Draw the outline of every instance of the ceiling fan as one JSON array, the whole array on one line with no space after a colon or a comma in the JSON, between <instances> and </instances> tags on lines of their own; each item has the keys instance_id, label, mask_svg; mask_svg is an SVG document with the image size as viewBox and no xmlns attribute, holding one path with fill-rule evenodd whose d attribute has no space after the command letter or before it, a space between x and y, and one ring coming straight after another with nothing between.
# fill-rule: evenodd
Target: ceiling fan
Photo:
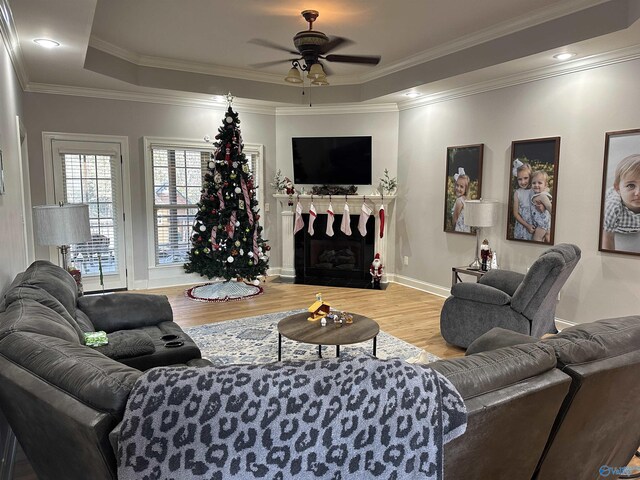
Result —
<instances>
[{"instance_id":1,"label":"ceiling fan","mask_svg":"<svg viewBox=\"0 0 640 480\"><path fill-rule=\"evenodd\" d=\"M330 37L322 32L313 29L313 23L320 14L315 10L305 10L300 13L309 24L309 29L297 33L293 38L294 45L296 50L286 48L267 40L259 39L251 39L250 43L287 52L297 57L294 58L261 63L252 65L253 67L260 68L290 61L292 66L284 80L291 83L302 83L303 81L300 70L308 72L307 76L313 85L329 85L325 75L331 71L322 62L330 62L351 63L369 65L376 65L380 62L381 56L365 55L338 55L329 53L338 48L353 43L352 41L342 37L334 36Z\"/></svg>"}]
</instances>

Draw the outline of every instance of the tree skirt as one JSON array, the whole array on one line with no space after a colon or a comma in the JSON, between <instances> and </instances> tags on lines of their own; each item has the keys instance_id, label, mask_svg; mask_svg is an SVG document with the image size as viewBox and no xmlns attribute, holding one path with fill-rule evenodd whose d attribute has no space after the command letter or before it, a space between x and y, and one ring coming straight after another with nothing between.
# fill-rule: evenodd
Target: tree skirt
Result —
<instances>
[{"instance_id":1,"label":"tree skirt","mask_svg":"<svg viewBox=\"0 0 640 480\"><path fill-rule=\"evenodd\" d=\"M185 291L186 296L194 300L204 302L224 302L234 300L240 300L256 296L264 292L262 287L235 281L225 281L227 282L210 283L193 287Z\"/></svg>"},{"instance_id":2,"label":"tree skirt","mask_svg":"<svg viewBox=\"0 0 640 480\"><path fill-rule=\"evenodd\" d=\"M203 357L208 359L215 365L246 364L263 364L277 361L278 339L277 324L283 317L306 310L295 310L268 314L245 318L184 328L185 332L192 338L200 349ZM418 363L428 363L439 359L438 357L380 330L377 339L377 357L382 358L397 358ZM310 360L319 358L317 345L300 343L283 337L282 346L282 360ZM340 352L350 354L372 354L372 340L340 347ZM325 358L335 357L335 346L323 346L322 351Z\"/></svg>"}]
</instances>

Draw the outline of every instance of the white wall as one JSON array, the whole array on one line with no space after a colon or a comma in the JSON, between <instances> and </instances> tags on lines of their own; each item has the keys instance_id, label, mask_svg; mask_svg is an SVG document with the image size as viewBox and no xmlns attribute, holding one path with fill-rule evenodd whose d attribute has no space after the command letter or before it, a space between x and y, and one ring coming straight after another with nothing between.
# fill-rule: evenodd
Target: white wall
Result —
<instances>
[{"instance_id":1,"label":"white wall","mask_svg":"<svg viewBox=\"0 0 640 480\"><path fill-rule=\"evenodd\" d=\"M55 132L128 136L129 142L131 195L133 217L129 223L132 229L134 245L135 278L128 281L130 286L143 286L148 278L146 205L144 169L143 136L183 138L201 141L205 135L215 136L223 118L226 107L214 108L180 106L69 96L26 93L24 103L27 129L29 133L29 143L32 204L37 205L46 203L42 137L42 131ZM241 127L244 143L264 144L265 184L273 176L275 160L275 116L243 112L239 107ZM265 228L264 237L269 239L274 231L275 213L267 214L263 213L261 221ZM271 264L280 265L278 249L274 247ZM36 252L38 258L47 258L48 252L41 248Z\"/></svg>"},{"instance_id":2,"label":"white wall","mask_svg":"<svg viewBox=\"0 0 640 480\"><path fill-rule=\"evenodd\" d=\"M17 273L24 270L27 265L25 242L23 234L21 180L19 160L20 147L17 128L16 115L22 115L21 94L21 88L16 76L4 42L0 35L0 151L2 149L6 190L6 195L0 195L0 294L4 291Z\"/></svg>"},{"instance_id":3,"label":"white wall","mask_svg":"<svg viewBox=\"0 0 640 480\"><path fill-rule=\"evenodd\" d=\"M511 141L552 136L561 136L557 197L554 206L556 213L555 243L575 243L582 249L582 258L563 290L556 314L559 318L578 323L622 315L637 314L640 309L640 256L598 253L598 238L605 132L640 128L640 91L638 84L640 61L636 60L453 100L401 111L398 162L399 198L397 205L397 230L396 273L439 286L450 286L451 266L468 264L474 257L475 237L452 234L442 232L446 150L448 146L485 143L482 189L484 198L502 201L500 224L483 232L498 255L500 267L524 272L546 246L506 240L506 215ZM399 260L404 254L410 257L409 266L403 266Z\"/></svg>"}]
</instances>

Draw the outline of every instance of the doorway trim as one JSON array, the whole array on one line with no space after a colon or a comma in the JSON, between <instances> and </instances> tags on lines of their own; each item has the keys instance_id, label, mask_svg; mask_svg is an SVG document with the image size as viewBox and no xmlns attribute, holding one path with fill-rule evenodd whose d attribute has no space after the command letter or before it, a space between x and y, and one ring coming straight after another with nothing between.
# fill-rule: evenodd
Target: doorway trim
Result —
<instances>
[{"instance_id":1,"label":"doorway trim","mask_svg":"<svg viewBox=\"0 0 640 480\"><path fill-rule=\"evenodd\" d=\"M131 289L135 278L134 267L132 221L131 187L130 182L129 137L123 136L88 134L80 134L56 132L42 132L44 168L45 172L45 196L47 204L55 203L53 141L67 141L109 143L119 143L122 159L121 168L122 182L123 210L125 219L123 223L125 243L126 281L127 289ZM50 259L54 263L58 264L58 249L52 246L49 250Z\"/></svg>"}]
</instances>

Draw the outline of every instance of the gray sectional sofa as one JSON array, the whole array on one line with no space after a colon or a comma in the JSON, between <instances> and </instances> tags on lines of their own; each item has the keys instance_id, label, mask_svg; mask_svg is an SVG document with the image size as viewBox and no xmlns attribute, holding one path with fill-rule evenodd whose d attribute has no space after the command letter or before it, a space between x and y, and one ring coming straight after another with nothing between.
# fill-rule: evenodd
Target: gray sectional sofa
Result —
<instances>
[{"instance_id":1,"label":"gray sectional sofa","mask_svg":"<svg viewBox=\"0 0 640 480\"><path fill-rule=\"evenodd\" d=\"M629 317L573 327L560 333L553 342L521 337L500 343L503 335L478 340L475 353L462 358L435 362L428 365L447 377L465 400L468 416L466 433L445 445L445 479L516 479L599 478L594 465L604 461L615 467L627 462L640 442L640 409L629 407L640 392L634 376L640 362L640 317ZM0 406L40 479L115 479L118 435L128 398L142 371L81 344L80 331L87 327L117 329L132 327L134 318L141 330L157 328L158 339L171 319L162 297L130 294L108 295L98 300L74 299L72 285L51 264L37 262L9 290L0 309ZM187 370L208 362L198 358L158 356L154 357L161 363L184 364ZM287 362L260 367L270 373L287 366ZM252 387L246 386L249 398L257 398ZM561 464L564 457L575 463ZM49 277L55 289L44 280ZM569 476L555 475L558 470ZM75 319L77 328L68 320Z\"/></svg>"}]
</instances>

